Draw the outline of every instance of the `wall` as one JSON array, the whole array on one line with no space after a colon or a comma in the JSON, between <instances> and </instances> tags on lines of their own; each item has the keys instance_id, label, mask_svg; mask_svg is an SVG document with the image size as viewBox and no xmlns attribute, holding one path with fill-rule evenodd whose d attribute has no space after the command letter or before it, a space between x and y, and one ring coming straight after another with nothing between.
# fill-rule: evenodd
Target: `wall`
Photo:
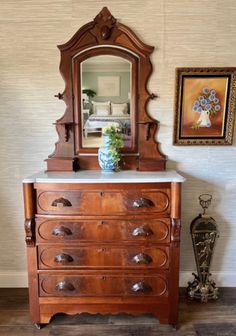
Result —
<instances>
[{"instance_id":1,"label":"wall","mask_svg":"<svg viewBox=\"0 0 236 336\"><path fill-rule=\"evenodd\" d=\"M225 147L176 147L172 146L175 66L235 66L236 54L235 34L236 28L236 0L215 1L197 0L111 0L107 1L53 0L16 0L1 2L0 21L0 126L0 177L1 181L0 198L0 286L19 286L26 285L26 263L23 224L23 214L21 182L23 177L45 168L44 160L53 150L57 135L52 123L62 115L65 108L64 103L54 98L54 94L63 91L64 83L58 71L59 55L56 45L66 42L79 27L95 17L104 5L108 6L113 15L123 23L131 27L144 42L156 47L152 57L154 73L149 82L150 91L158 94L160 98L149 104L149 113L160 121L160 131L158 135L162 150L169 158L168 167L177 169L188 179L183 187L183 207L181 261L181 285L185 285L195 267L189 231L190 222L199 212L198 195L207 192L213 194L213 202L209 212L219 222L220 238L217 243L212 270L218 285L236 286L236 227L235 223L236 213L235 199L236 195L236 155L235 136L233 146Z\"/></svg>"},{"instance_id":2,"label":"wall","mask_svg":"<svg viewBox=\"0 0 236 336\"><path fill-rule=\"evenodd\" d=\"M91 89L97 93L97 95L91 100L98 101L109 101L115 103L123 103L128 102L128 94L130 91L130 73L128 72L117 72L113 71L115 72L83 72L83 87ZM110 77L115 76L119 77L120 83L120 95L118 96L99 96L98 93L98 77L102 77L105 76Z\"/></svg>"}]
</instances>

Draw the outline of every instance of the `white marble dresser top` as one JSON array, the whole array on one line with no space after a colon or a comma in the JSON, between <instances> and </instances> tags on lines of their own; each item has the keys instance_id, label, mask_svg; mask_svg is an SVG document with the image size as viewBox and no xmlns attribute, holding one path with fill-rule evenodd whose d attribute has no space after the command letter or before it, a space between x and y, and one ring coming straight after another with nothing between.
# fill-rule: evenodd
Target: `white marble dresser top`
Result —
<instances>
[{"instance_id":1,"label":"white marble dresser top","mask_svg":"<svg viewBox=\"0 0 236 336\"><path fill-rule=\"evenodd\" d=\"M133 170L125 170L117 172L113 172L109 173L100 171L88 170L83 170L76 172L39 172L31 176L24 179L22 183L144 183L167 182L184 182L185 178L173 170L168 170L161 172L141 172Z\"/></svg>"}]
</instances>

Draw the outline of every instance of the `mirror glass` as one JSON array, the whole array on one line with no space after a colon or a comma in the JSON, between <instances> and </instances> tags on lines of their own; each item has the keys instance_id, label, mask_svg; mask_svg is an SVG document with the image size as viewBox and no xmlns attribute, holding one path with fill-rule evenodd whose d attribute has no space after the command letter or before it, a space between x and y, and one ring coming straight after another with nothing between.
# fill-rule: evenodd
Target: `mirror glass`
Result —
<instances>
[{"instance_id":1,"label":"mirror glass","mask_svg":"<svg viewBox=\"0 0 236 336\"><path fill-rule=\"evenodd\" d=\"M132 111L130 99L132 88L132 64L127 60L119 56L107 55L100 55L91 57L82 62L80 71L81 75L81 111L82 147L87 148L97 148L101 146L102 142L102 128L110 125L114 125L118 126L123 135L124 141L124 147L131 147L131 131Z\"/></svg>"}]
</instances>

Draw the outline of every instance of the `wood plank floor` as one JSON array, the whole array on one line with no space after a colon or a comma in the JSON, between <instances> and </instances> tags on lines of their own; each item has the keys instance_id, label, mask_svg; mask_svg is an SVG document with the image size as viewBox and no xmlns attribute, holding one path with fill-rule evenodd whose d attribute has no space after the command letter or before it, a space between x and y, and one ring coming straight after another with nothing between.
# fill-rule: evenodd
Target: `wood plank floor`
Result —
<instances>
[{"instance_id":1,"label":"wood plank floor","mask_svg":"<svg viewBox=\"0 0 236 336\"><path fill-rule=\"evenodd\" d=\"M205 304L189 301L185 298L184 291L181 289L180 308L180 321L178 330L176 332L171 326L165 325L160 325L157 319L150 315L145 315L138 317L134 317L124 314L114 315L116 316L108 315L102 316L98 314L94 315L86 314L71 316L66 316L61 314L54 317L49 325L40 330L35 329L30 320L28 310L28 298L27 289L0 289L0 336L32 336L36 335L47 336L129 336L167 336L171 335L182 336L236 336L236 288L221 288L219 300Z\"/></svg>"}]
</instances>

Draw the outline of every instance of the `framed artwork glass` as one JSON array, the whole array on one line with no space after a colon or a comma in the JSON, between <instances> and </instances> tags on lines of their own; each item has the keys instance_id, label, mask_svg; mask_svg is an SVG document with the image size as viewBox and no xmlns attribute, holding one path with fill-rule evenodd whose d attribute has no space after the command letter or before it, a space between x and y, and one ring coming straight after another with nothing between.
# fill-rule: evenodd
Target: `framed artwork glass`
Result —
<instances>
[{"instance_id":1,"label":"framed artwork glass","mask_svg":"<svg viewBox=\"0 0 236 336\"><path fill-rule=\"evenodd\" d=\"M174 145L232 145L235 108L236 90L236 68L176 68L176 86L175 109L174 140Z\"/></svg>"}]
</instances>

